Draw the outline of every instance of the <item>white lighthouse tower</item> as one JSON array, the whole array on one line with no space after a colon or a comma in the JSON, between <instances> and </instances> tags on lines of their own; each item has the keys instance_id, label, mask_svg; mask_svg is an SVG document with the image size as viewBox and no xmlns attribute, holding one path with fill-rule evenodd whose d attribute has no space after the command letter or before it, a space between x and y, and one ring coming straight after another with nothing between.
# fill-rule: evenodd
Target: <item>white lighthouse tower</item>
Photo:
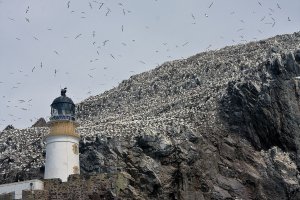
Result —
<instances>
[{"instance_id":1,"label":"white lighthouse tower","mask_svg":"<svg viewBox=\"0 0 300 200\"><path fill-rule=\"evenodd\" d=\"M46 145L46 151L45 172L44 177L45 179L60 178L63 182L67 181L69 175L74 174L80 174L79 155L79 142L80 138L79 134L74 131L77 126L75 119L75 105L72 100L66 96L66 88L61 90L61 96L55 99L51 105L51 116L49 124L50 128L50 133L45 137Z\"/></svg>"}]
</instances>

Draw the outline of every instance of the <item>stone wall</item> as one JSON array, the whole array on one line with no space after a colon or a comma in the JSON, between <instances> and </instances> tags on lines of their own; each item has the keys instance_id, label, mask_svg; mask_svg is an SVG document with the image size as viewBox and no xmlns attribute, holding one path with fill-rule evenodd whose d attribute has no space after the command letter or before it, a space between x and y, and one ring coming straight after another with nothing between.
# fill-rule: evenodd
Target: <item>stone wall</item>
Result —
<instances>
[{"instance_id":1,"label":"stone wall","mask_svg":"<svg viewBox=\"0 0 300 200\"><path fill-rule=\"evenodd\" d=\"M15 194L13 193L3 193L5 194L0 194L0 200L14 200L14 198Z\"/></svg>"},{"instance_id":2,"label":"stone wall","mask_svg":"<svg viewBox=\"0 0 300 200\"><path fill-rule=\"evenodd\" d=\"M131 186L129 185L131 177L130 175L124 172L120 172L112 174L103 173L86 177L79 175L71 175L68 180L68 182L63 182L59 179L54 179L44 180L44 190L33 190L31 191L27 190L23 191L23 199L26 200L75 200L85 200L92 199L90 200L103 199L139 199L128 192Z\"/></svg>"}]
</instances>

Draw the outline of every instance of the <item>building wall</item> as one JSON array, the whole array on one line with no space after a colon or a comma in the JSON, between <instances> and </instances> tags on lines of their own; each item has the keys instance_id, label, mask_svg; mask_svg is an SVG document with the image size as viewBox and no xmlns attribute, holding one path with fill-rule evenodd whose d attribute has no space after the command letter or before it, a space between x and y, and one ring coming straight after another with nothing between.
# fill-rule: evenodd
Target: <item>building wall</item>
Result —
<instances>
[{"instance_id":1,"label":"building wall","mask_svg":"<svg viewBox=\"0 0 300 200\"><path fill-rule=\"evenodd\" d=\"M63 182L67 181L69 175L74 174L80 174L79 155L79 138L70 136L57 135L55 136L48 136L46 139L46 158L45 171L44 178L47 179L60 178Z\"/></svg>"},{"instance_id":2,"label":"building wall","mask_svg":"<svg viewBox=\"0 0 300 200\"><path fill-rule=\"evenodd\" d=\"M123 193L130 187L129 185L130 175L124 172L113 174L99 174L86 178L81 175L71 175L68 180L68 182L63 182L59 179L54 179L44 180L44 190L40 191L23 191L24 200L88 200L111 199L136 199L132 196L128 195L128 198L124 198Z\"/></svg>"},{"instance_id":3,"label":"building wall","mask_svg":"<svg viewBox=\"0 0 300 200\"><path fill-rule=\"evenodd\" d=\"M12 183L0 185L0 194L11 193L15 193L14 199L22 199L22 191L25 190L42 190L44 189L44 185L43 181L37 180L28 180L30 181L25 181ZM32 182L32 187L31 185Z\"/></svg>"}]
</instances>

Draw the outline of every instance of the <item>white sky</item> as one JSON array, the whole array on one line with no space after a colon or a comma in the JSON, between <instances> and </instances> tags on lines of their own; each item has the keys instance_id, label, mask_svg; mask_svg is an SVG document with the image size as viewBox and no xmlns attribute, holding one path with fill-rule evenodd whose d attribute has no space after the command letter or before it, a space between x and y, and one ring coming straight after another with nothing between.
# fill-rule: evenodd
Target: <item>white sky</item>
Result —
<instances>
[{"instance_id":1,"label":"white sky","mask_svg":"<svg viewBox=\"0 0 300 200\"><path fill-rule=\"evenodd\" d=\"M60 95L60 88L68 87L68 95L77 103L90 96L99 94L115 86L132 75L155 68L159 64L171 60L185 58L209 49L217 49L222 47L266 38L280 34L292 33L300 30L300 0L294 0L229 0L122 0L116 1L102 0L98 1L70 0L68 9L68 1L58 0L0 0L0 131L10 123L19 128L29 127L40 117L47 117L50 113L50 105L53 99Z\"/></svg>"}]
</instances>

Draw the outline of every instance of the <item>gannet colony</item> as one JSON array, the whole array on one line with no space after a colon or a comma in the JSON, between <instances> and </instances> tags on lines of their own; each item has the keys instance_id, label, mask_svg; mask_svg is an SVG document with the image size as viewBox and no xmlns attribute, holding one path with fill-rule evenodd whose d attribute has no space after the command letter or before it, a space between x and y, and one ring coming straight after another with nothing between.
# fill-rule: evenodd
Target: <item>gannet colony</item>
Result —
<instances>
[{"instance_id":1,"label":"gannet colony","mask_svg":"<svg viewBox=\"0 0 300 200\"><path fill-rule=\"evenodd\" d=\"M280 35L264 40L226 47L218 50L204 52L185 59L167 62L154 69L131 77L112 89L96 96L92 96L76 105L76 115L79 126L77 130L81 136L79 152L81 175L86 176L104 173L125 172L130 179L122 198L110 191L115 199L266 199L300 199L299 171L300 161L300 79L300 31L292 34ZM33 127L20 130L12 128L4 130L0 133L0 184L43 178L45 157L45 142L44 137L50 129L46 127Z\"/></svg>"}]
</instances>

